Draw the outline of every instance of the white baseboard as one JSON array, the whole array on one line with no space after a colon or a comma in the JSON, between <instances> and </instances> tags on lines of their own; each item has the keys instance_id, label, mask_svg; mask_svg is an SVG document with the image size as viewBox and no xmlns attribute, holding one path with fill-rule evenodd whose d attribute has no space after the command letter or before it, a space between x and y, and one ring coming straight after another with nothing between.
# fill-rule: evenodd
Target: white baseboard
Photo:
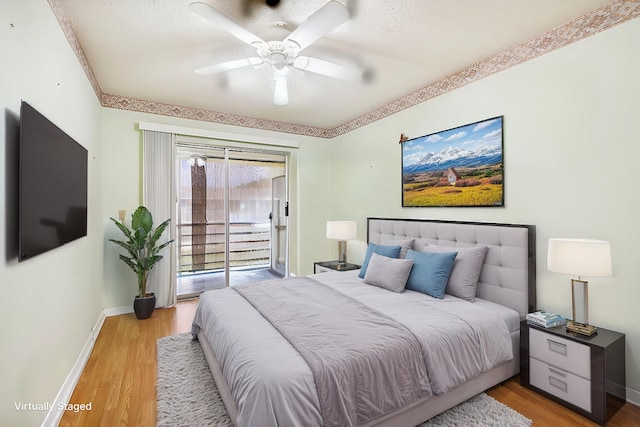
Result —
<instances>
[{"instance_id":1,"label":"white baseboard","mask_svg":"<svg viewBox=\"0 0 640 427\"><path fill-rule=\"evenodd\" d=\"M133 313L133 305L127 305L129 306L124 306L108 308L103 311L104 316L107 317L130 313Z\"/></svg>"},{"instance_id":2,"label":"white baseboard","mask_svg":"<svg viewBox=\"0 0 640 427\"><path fill-rule=\"evenodd\" d=\"M64 382L42 424L43 427L54 427L58 425L64 413L64 409L68 403L71 397L79 379L90 356L96 340L105 319L105 313L103 310L100 314L98 319L84 345L81 352Z\"/></svg>"},{"instance_id":3,"label":"white baseboard","mask_svg":"<svg viewBox=\"0 0 640 427\"><path fill-rule=\"evenodd\" d=\"M628 387L626 389L626 398L627 402L631 403L637 406L640 406L640 391L635 390Z\"/></svg>"}]
</instances>

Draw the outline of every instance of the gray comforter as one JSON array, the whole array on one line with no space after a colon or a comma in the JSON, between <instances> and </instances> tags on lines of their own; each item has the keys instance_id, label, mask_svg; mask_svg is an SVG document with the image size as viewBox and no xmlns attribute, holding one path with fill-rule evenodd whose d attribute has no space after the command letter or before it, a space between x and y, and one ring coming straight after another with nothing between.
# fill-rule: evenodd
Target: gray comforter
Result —
<instances>
[{"instance_id":1,"label":"gray comforter","mask_svg":"<svg viewBox=\"0 0 640 427\"><path fill-rule=\"evenodd\" d=\"M213 349L238 410L237 422L239 426L323 426L322 407L312 370L302 354L239 293L232 288L207 292L200 297L200 303L194 319L193 334L201 330ZM495 314L479 305L448 296L439 300L411 291L399 294L364 284L355 271L343 273L323 273L313 277L332 289L401 324L413 334L419 344L431 391L435 395L444 394L450 389L512 358L511 338L505 322ZM371 387L385 387L395 381L386 378L383 382ZM309 297L311 303L322 302L319 298ZM254 287L270 285L265 282ZM298 287L309 286L299 282ZM333 338L327 336L327 341L332 342Z\"/></svg>"},{"instance_id":2,"label":"gray comforter","mask_svg":"<svg viewBox=\"0 0 640 427\"><path fill-rule=\"evenodd\" d=\"M295 348L308 364L313 374L319 400L319 407L325 427L354 426L364 424L369 421L432 394L420 345L414 335L400 323L335 290L309 278L296 278L285 281L272 281L259 284L237 286L233 288L255 307Z\"/></svg>"}]
</instances>

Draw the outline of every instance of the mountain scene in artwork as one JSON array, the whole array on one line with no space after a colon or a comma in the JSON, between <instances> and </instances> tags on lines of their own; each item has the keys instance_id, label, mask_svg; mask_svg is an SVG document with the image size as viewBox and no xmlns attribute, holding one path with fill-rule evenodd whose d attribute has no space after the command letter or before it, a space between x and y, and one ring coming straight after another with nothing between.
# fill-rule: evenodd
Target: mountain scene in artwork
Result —
<instances>
[{"instance_id":1,"label":"mountain scene in artwork","mask_svg":"<svg viewBox=\"0 0 640 427\"><path fill-rule=\"evenodd\" d=\"M468 168L496 164L502 162L502 146L497 146L483 147L473 150L467 150L460 148L450 146L437 153L429 152L422 158L418 162L404 168L404 174L445 170L451 167L461 168L464 167Z\"/></svg>"},{"instance_id":2,"label":"mountain scene in artwork","mask_svg":"<svg viewBox=\"0 0 640 427\"><path fill-rule=\"evenodd\" d=\"M402 146L403 206L503 206L503 168L502 117L498 117L406 141Z\"/></svg>"}]
</instances>

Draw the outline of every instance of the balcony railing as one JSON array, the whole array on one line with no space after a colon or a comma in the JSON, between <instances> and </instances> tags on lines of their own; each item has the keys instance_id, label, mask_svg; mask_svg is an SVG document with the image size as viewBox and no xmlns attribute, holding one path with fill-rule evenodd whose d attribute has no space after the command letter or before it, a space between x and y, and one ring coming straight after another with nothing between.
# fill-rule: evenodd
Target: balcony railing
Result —
<instances>
[{"instance_id":1,"label":"balcony railing","mask_svg":"<svg viewBox=\"0 0 640 427\"><path fill-rule=\"evenodd\" d=\"M214 271L224 269L225 265L225 223L182 223L178 224L180 257L179 266L179 273ZM235 267L262 266L270 264L270 223L231 223L229 229L229 258L230 268Z\"/></svg>"}]
</instances>

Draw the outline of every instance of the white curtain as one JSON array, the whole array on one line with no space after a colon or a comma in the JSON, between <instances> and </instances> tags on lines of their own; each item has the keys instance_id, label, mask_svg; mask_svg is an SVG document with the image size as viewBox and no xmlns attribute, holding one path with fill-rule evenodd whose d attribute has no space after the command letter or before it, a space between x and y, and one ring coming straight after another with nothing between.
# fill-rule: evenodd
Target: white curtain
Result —
<instances>
[{"instance_id":1,"label":"white curtain","mask_svg":"<svg viewBox=\"0 0 640 427\"><path fill-rule=\"evenodd\" d=\"M143 135L143 203L152 213L155 227L167 218L171 218L171 222L160 241L164 243L165 239L175 239L175 216L173 187L175 140L175 134L144 130ZM148 285L148 292L156 292L156 307L174 306L177 302L176 291L176 274L175 251L176 243L174 242L160 252L163 257L153 269L150 275Z\"/></svg>"}]
</instances>

